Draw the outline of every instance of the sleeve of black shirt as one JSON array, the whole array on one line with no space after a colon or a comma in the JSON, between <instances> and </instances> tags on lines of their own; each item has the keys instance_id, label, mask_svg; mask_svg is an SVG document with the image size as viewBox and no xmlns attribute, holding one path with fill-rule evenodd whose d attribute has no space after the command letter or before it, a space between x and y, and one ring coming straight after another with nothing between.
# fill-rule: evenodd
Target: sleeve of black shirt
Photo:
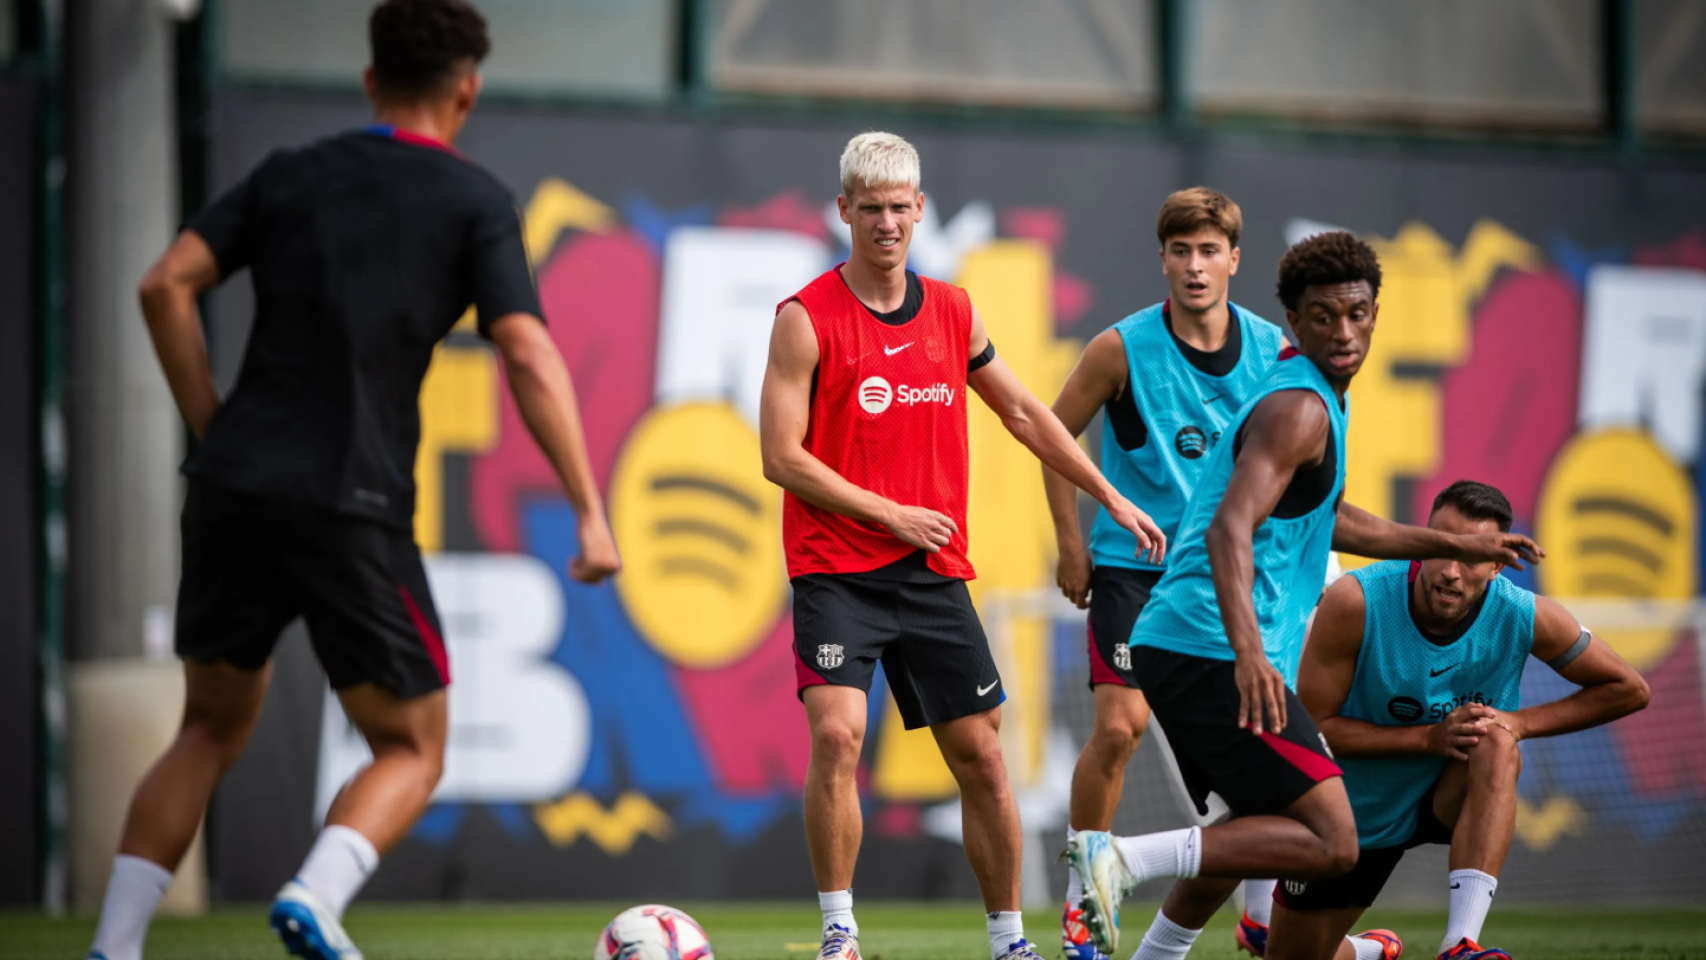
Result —
<instances>
[{"instance_id":1,"label":"sleeve of black shirt","mask_svg":"<svg viewBox=\"0 0 1706 960\"><path fill-rule=\"evenodd\" d=\"M519 214L507 197L498 197L487 203L475 225L470 249L472 298L476 309L478 332L489 339L491 323L511 313L527 313L544 320L529 266Z\"/></svg>"},{"instance_id":2,"label":"sleeve of black shirt","mask_svg":"<svg viewBox=\"0 0 1706 960\"><path fill-rule=\"evenodd\" d=\"M221 279L225 279L249 264L253 252L252 240L256 226L255 203L256 179L264 172L264 163L186 222L183 229L192 230L205 241L214 255Z\"/></svg>"}]
</instances>

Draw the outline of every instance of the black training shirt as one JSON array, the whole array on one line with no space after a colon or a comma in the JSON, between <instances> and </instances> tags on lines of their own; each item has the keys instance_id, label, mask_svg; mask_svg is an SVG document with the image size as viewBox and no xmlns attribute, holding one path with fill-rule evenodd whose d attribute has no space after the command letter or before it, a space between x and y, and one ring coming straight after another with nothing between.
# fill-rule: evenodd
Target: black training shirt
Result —
<instances>
[{"instance_id":1,"label":"black training shirt","mask_svg":"<svg viewBox=\"0 0 1706 960\"><path fill-rule=\"evenodd\" d=\"M483 336L498 317L517 312L541 316L512 195L496 178L436 141L377 126L272 153L241 182L187 223L213 250L222 280L248 266L255 292L255 317L240 374L185 467L186 474L265 498L304 503L409 528L415 507L414 465L420 432L418 394L435 347L472 303Z\"/></svg>"}]
</instances>

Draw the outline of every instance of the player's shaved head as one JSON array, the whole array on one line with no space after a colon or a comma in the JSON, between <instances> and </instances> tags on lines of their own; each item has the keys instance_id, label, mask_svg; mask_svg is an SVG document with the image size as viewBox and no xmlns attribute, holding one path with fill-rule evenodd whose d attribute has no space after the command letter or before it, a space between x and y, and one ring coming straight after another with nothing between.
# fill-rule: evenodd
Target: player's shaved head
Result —
<instances>
[{"instance_id":1,"label":"player's shaved head","mask_svg":"<svg viewBox=\"0 0 1706 960\"><path fill-rule=\"evenodd\" d=\"M406 101L430 100L450 92L454 80L477 67L490 51L486 21L480 12L464 0L385 0L374 8L368 23L374 85L379 95L389 100Z\"/></svg>"}]
</instances>

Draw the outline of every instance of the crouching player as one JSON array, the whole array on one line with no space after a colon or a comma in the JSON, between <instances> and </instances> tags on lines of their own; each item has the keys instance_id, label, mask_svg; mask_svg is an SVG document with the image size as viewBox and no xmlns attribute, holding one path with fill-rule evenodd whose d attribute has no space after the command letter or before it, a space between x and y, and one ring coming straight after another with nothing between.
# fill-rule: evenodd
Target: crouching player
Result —
<instances>
[{"instance_id":1,"label":"crouching player","mask_svg":"<svg viewBox=\"0 0 1706 960\"><path fill-rule=\"evenodd\" d=\"M1450 907L1440 960L1509 960L1509 954L1477 945L1515 828L1521 739L1565 734L1610 722L1646 706L1649 694L1643 678L1602 640L1594 638L1558 603L1520 588L1499 574L1503 564L1431 560L1381 562L1346 575L1326 593L1303 652L1296 690L1337 757L1357 822L1360 856L1353 870L1332 880L1282 883L1275 900L1266 960L1393 960L1403 948L1388 930L1345 937L1375 899L1406 850L1426 843L1450 845ZM1510 529L1513 511L1500 490L1462 479L1443 490L1434 501L1429 526L1461 535ZM1530 654L1582 689L1559 701L1521 709L1519 680Z\"/></svg>"}]
</instances>

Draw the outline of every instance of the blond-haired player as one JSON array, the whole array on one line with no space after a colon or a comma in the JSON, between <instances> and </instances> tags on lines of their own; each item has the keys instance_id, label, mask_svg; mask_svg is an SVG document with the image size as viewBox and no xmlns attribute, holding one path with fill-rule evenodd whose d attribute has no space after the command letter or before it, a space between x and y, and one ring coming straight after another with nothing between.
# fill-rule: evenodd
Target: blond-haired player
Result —
<instances>
[{"instance_id":1,"label":"blond-haired player","mask_svg":"<svg viewBox=\"0 0 1706 960\"><path fill-rule=\"evenodd\" d=\"M924 208L917 152L892 133L866 133L852 139L842 156L839 212L851 231L850 257L789 298L778 308L761 398L761 429L765 476L785 489L784 541L793 586L798 690L812 731L804 803L807 838L824 917L819 960L857 960L859 928L853 916L851 886L863 829L855 774L866 729L867 693L879 659L907 729L930 728L961 790L965 851L982 890L993 959L1040 960L1023 935L1019 909L1020 823L997 739L1003 686L964 582L975 576L967 557L967 388L975 390L1016 438L1066 479L1093 494L1141 548L1163 553L1164 539L1156 525L1107 482L1048 408L1029 393L997 355L965 290L906 270L907 247Z\"/></svg>"}]
</instances>

